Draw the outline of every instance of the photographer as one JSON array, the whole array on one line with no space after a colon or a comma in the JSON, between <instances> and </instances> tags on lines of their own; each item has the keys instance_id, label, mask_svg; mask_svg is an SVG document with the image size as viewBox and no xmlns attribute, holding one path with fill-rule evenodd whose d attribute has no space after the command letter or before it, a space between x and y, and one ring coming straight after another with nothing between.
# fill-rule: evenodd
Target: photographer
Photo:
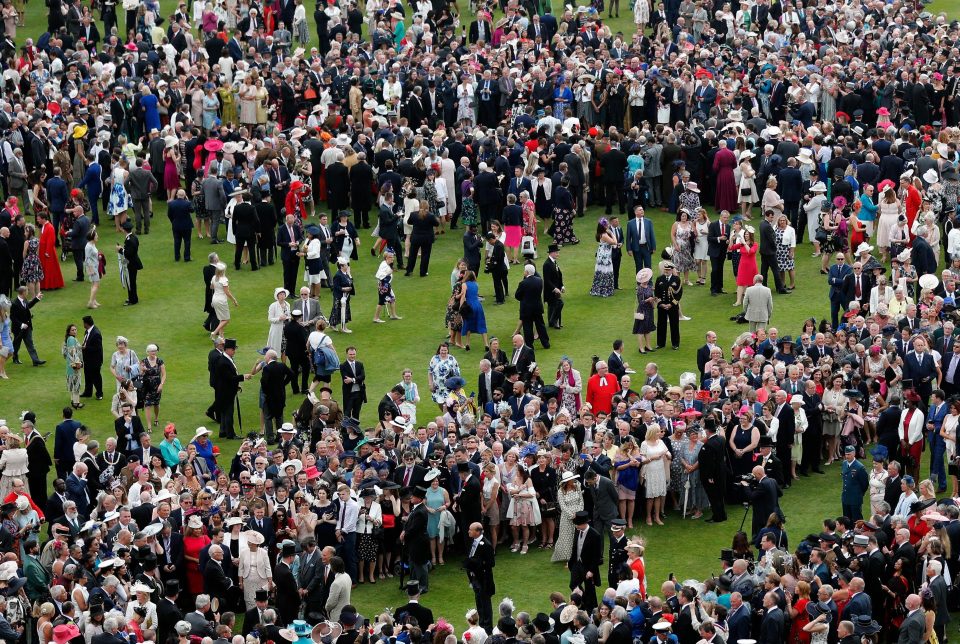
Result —
<instances>
[{"instance_id":1,"label":"photographer","mask_svg":"<svg viewBox=\"0 0 960 644\"><path fill-rule=\"evenodd\" d=\"M782 493L773 478L768 477L762 466L755 466L752 470L752 479L742 480L740 484L748 489L746 497L753 509L752 526L752 535L755 537L765 525L770 514L775 513L784 521L778 500Z\"/></svg>"}]
</instances>

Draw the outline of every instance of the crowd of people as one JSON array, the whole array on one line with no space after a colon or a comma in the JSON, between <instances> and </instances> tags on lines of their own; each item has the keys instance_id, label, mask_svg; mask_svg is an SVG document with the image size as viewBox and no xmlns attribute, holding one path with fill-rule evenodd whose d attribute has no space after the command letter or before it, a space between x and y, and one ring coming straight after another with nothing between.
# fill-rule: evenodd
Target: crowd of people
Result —
<instances>
[{"instance_id":1,"label":"crowd of people","mask_svg":"<svg viewBox=\"0 0 960 644\"><path fill-rule=\"evenodd\" d=\"M44 366L33 337L33 309L64 284L62 263L91 286L82 327L67 325L61 346L70 405L0 423L0 640L46 644L368 643L615 644L943 642L960 594L957 426L960 422L960 342L954 339L960 266L960 67L955 46L960 25L910 2L634 1L632 31L619 28L620 0L583 4L328 0L308 15L303 0L120 3L46 0L47 30L24 38L25 2L4 0L0 108L0 379L25 348L35 368ZM120 335L108 362L93 312L109 269L100 235L115 235L116 270L130 308L140 305L141 244L157 247L154 205L169 218L174 261L191 262L196 244L213 244L203 268L212 431L160 421L166 368L157 344L138 352ZM708 284L712 297L728 295L743 333L707 333L692 369L670 384L652 361L631 369L623 340L583 368L566 355L554 365L536 361L535 346L565 348L563 252L581 243L587 206L605 210L587 225L598 247L589 296L608 298L620 287L624 251L637 274L633 328L639 354L680 348L684 290ZM373 323L398 321L395 270L428 278L433 245L454 238L462 247L443 312L448 338L421 365L411 365L369 412L364 358L349 341L352 297L367 279L378 289ZM664 522L736 523L725 508L742 505L752 525L721 552L719 577L648 581L640 526L652 536ZM277 271L265 343L252 370L236 365L239 341L228 334L236 281L247 269ZM569 584L526 612L503 599L494 615L498 555L521 563L534 548L569 570ZM843 484L822 525L786 529L792 483L830 472ZM797 330L779 323L775 303L801 286L795 271L802 260L819 264L825 294ZM476 602L438 617L424 604L434 566L462 565ZM410 601L390 614L362 616L350 596L355 587L398 578ZM479 282L491 277L494 305L518 301L518 324L503 343L488 330ZM114 432L101 443L83 421L84 399L103 399L103 366L109 368ZM241 383L258 379L259 433L242 434L237 401ZM373 227L374 272L358 279L362 232ZM648 209L676 215L659 246ZM474 334L483 340L476 368L463 363ZM814 257L801 257L805 232Z\"/></svg>"}]
</instances>

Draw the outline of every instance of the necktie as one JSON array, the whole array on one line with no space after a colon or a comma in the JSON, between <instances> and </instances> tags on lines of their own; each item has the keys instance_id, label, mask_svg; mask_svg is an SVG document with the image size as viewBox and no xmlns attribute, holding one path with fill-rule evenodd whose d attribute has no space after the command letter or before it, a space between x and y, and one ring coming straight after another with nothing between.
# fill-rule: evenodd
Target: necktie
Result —
<instances>
[{"instance_id":1,"label":"necktie","mask_svg":"<svg viewBox=\"0 0 960 644\"><path fill-rule=\"evenodd\" d=\"M346 503L341 503L340 514L337 529L342 531L344 524L346 508Z\"/></svg>"},{"instance_id":2,"label":"necktie","mask_svg":"<svg viewBox=\"0 0 960 644\"><path fill-rule=\"evenodd\" d=\"M513 363L511 364L516 365L519 358L520 351L519 347L517 350L516 348L513 357L512 362Z\"/></svg>"},{"instance_id":3,"label":"necktie","mask_svg":"<svg viewBox=\"0 0 960 644\"><path fill-rule=\"evenodd\" d=\"M404 487L409 487L411 476L411 468L407 467L406 470L404 477Z\"/></svg>"},{"instance_id":4,"label":"necktie","mask_svg":"<svg viewBox=\"0 0 960 644\"><path fill-rule=\"evenodd\" d=\"M586 530L581 530L578 535L577 552L577 560L580 561L581 559L582 549L584 542L585 538Z\"/></svg>"}]
</instances>

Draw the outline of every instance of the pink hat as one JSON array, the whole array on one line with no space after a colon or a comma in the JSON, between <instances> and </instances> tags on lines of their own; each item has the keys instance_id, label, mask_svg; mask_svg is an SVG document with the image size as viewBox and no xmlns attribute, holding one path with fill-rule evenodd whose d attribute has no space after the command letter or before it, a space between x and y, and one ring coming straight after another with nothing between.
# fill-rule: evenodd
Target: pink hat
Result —
<instances>
[{"instance_id":1,"label":"pink hat","mask_svg":"<svg viewBox=\"0 0 960 644\"><path fill-rule=\"evenodd\" d=\"M877 110L877 114L883 116L889 116L890 114L889 110L885 107L881 107Z\"/></svg>"},{"instance_id":2,"label":"pink hat","mask_svg":"<svg viewBox=\"0 0 960 644\"><path fill-rule=\"evenodd\" d=\"M320 477L320 473L316 466L309 466L311 467L305 468L304 472L307 476L308 480L318 478Z\"/></svg>"}]
</instances>

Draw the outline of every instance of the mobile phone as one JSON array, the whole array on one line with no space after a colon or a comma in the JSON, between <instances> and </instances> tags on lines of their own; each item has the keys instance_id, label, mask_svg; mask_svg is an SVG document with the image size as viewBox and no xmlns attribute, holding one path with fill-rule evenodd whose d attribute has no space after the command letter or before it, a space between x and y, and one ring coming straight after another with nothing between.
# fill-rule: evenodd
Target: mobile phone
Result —
<instances>
[{"instance_id":1,"label":"mobile phone","mask_svg":"<svg viewBox=\"0 0 960 644\"><path fill-rule=\"evenodd\" d=\"M363 622L363 626L365 629L369 628L370 624L370 620L369 618L365 618Z\"/></svg>"}]
</instances>

